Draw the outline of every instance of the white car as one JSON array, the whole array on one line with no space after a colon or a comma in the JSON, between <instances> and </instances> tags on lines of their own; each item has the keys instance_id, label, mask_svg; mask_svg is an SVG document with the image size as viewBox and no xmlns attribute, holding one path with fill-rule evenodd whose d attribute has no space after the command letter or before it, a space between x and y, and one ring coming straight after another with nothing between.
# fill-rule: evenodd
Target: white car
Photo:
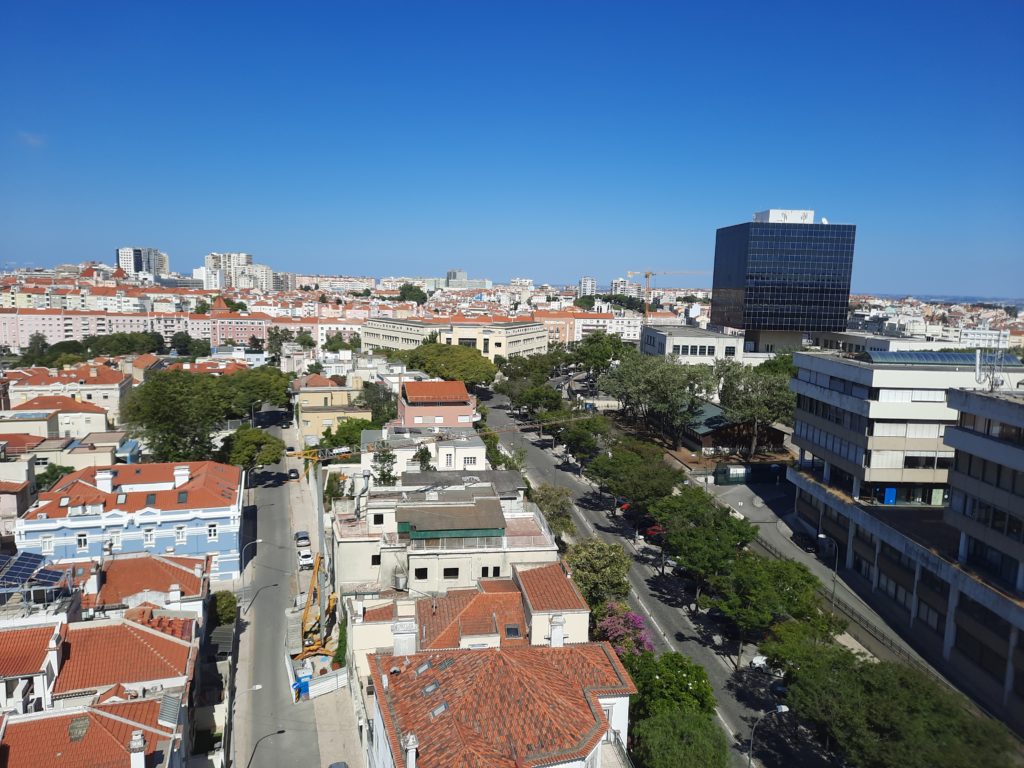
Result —
<instances>
[{"instance_id":1,"label":"white car","mask_svg":"<svg viewBox=\"0 0 1024 768\"><path fill-rule=\"evenodd\" d=\"M314 557L310 548L300 548L297 552L297 561L299 569L312 569L314 562Z\"/></svg>"}]
</instances>

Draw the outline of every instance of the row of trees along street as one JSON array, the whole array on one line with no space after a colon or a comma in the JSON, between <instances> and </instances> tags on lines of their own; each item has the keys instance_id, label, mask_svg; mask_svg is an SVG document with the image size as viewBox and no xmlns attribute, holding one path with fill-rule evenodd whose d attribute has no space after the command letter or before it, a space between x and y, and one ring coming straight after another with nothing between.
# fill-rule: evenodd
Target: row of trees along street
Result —
<instances>
[{"instance_id":1,"label":"row of trees along street","mask_svg":"<svg viewBox=\"0 0 1024 768\"><path fill-rule=\"evenodd\" d=\"M676 414L691 412L690 397L720 394L730 415L766 423L788 420L793 407L788 388L792 362L784 357L753 369L722 362L715 366L676 366L656 358L641 358L613 338L594 333L572 350L557 348L543 356L499 362L504 379L495 386L523 416L542 424L554 441L570 445L585 474L616 499L637 528L654 523L662 527L662 555L673 559L692 590L692 603L733 628L737 680L765 673L741 667L744 646L756 642L783 679L791 712L816 733L822 751L830 750L855 768L966 768L1010 765L1011 740L1002 724L978 715L963 697L914 667L864 658L835 641L845 626L822 608L820 581L800 562L765 557L749 549L757 534L755 526L731 514L702 489L686 485L684 474L664 464L662 447L624 435L603 416L583 417L547 393L551 373L569 364L596 377L603 390L619 398L632 422L647 427L658 425L672 439ZM642 768L691 768L728 765L726 737L711 718L715 700L703 669L681 654L651 655L644 619L625 608L631 559L622 546L590 538L568 547L564 558L593 613L592 638L610 640L633 676L640 692L632 706L631 755ZM572 495L549 485L531 491L557 536L572 536Z\"/></svg>"}]
</instances>

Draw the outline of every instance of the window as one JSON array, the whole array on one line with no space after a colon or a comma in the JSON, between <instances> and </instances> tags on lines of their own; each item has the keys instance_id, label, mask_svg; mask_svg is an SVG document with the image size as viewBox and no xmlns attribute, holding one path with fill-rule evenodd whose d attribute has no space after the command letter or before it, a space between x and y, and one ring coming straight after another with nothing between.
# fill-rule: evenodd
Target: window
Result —
<instances>
[{"instance_id":1,"label":"window","mask_svg":"<svg viewBox=\"0 0 1024 768\"><path fill-rule=\"evenodd\" d=\"M520 628L518 624L509 624L505 626L505 635L506 639L517 639L521 638Z\"/></svg>"},{"instance_id":2,"label":"window","mask_svg":"<svg viewBox=\"0 0 1024 768\"><path fill-rule=\"evenodd\" d=\"M698 353L698 346L696 345L691 345L689 348L690 352L688 353L692 356L696 356Z\"/></svg>"},{"instance_id":3,"label":"window","mask_svg":"<svg viewBox=\"0 0 1024 768\"><path fill-rule=\"evenodd\" d=\"M423 417L421 416L415 416L414 419L414 423L417 424L422 424L423 422Z\"/></svg>"},{"instance_id":4,"label":"window","mask_svg":"<svg viewBox=\"0 0 1024 768\"><path fill-rule=\"evenodd\" d=\"M207 527L207 531L208 541L214 542L218 540L218 527L216 523L210 523Z\"/></svg>"},{"instance_id":5,"label":"window","mask_svg":"<svg viewBox=\"0 0 1024 768\"><path fill-rule=\"evenodd\" d=\"M473 456L465 456L464 459L464 466L468 467L471 466L475 466L477 462L477 457Z\"/></svg>"},{"instance_id":6,"label":"window","mask_svg":"<svg viewBox=\"0 0 1024 768\"><path fill-rule=\"evenodd\" d=\"M45 535L40 537L40 541L42 554L53 554L54 550L54 537L51 535Z\"/></svg>"},{"instance_id":7,"label":"window","mask_svg":"<svg viewBox=\"0 0 1024 768\"><path fill-rule=\"evenodd\" d=\"M434 419L434 423L437 424L443 424L444 422L444 417L442 416L436 416Z\"/></svg>"},{"instance_id":8,"label":"window","mask_svg":"<svg viewBox=\"0 0 1024 768\"><path fill-rule=\"evenodd\" d=\"M454 461L454 457L452 453L447 453L445 456L445 466L449 468L453 467Z\"/></svg>"},{"instance_id":9,"label":"window","mask_svg":"<svg viewBox=\"0 0 1024 768\"><path fill-rule=\"evenodd\" d=\"M188 497L188 491L179 491L177 498L177 503L182 504L187 503Z\"/></svg>"},{"instance_id":10,"label":"window","mask_svg":"<svg viewBox=\"0 0 1024 768\"><path fill-rule=\"evenodd\" d=\"M481 568L481 578L487 578L489 574L489 567L485 566Z\"/></svg>"},{"instance_id":11,"label":"window","mask_svg":"<svg viewBox=\"0 0 1024 768\"><path fill-rule=\"evenodd\" d=\"M459 568L443 568L443 578L447 580L457 580L459 577Z\"/></svg>"},{"instance_id":12,"label":"window","mask_svg":"<svg viewBox=\"0 0 1024 768\"><path fill-rule=\"evenodd\" d=\"M705 345L700 345L699 348L698 354L701 356L706 356L707 352L707 346Z\"/></svg>"},{"instance_id":13,"label":"window","mask_svg":"<svg viewBox=\"0 0 1024 768\"><path fill-rule=\"evenodd\" d=\"M371 566L379 566L381 563L381 554L375 554L371 556Z\"/></svg>"},{"instance_id":14,"label":"window","mask_svg":"<svg viewBox=\"0 0 1024 768\"><path fill-rule=\"evenodd\" d=\"M148 528L143 530L143 543L145 547L151 547L155 545L155 534L154 529Z\"/></svg>"},{"instance_id":15,"label":"window","mask_svg":"<svg viewBox=\"0 0 1024 768\"><path fill-rule=\"evenodd\" d=\"M79 551L88 549L88 537L87 533L83 532L76 533L76 546Z\"/></svg>"},{"instance_id":16,"label":"window","mask_svg":"<svg viewBox=\"0 0 1024 768\"><path fill-rule=\"evenodd\" d=\"M110 542L112 549L117 550L121 549L122 543L122 533L120 529L114 529L110 531Z\"/></svg>"},{"instance_id":17,"label":"window","mask_svg":"<svg viewBox=\"0 0 1024 768\"><path fill-rule=\"evenodd\" d=\"M414 579L421 581L428 579L428 568L416 568L414 571Z\"/></svg>"},{"instance_id":18,"label":"window","mask_svg":"<svg viewBox=\"0 0 1024 768\"><path fill-rule=\"evenodd\" d=\"M374 513L372 519L373 525L383 525L384 521L384 517L383 513Z\"/></svg>"},{"instance_id":19,"label":"window","mask_svg":"<svg viewBox=\"0 0 1024 768\"><path fill-rule=\"evenodd\" d=\"M736 352L736 346L726 346L724 353L725 357L734 357Z\"/></svg>"},{"instance_id":20,"label":"window","mask_svg":"<svg viewBox=\"0 0 1024 768\"><path fill-rule=\"evenodd\" d=\"M155 505L156 498L156 494L152 493L146 495L145 505L150 506Z\"/></svg>"},{"instance_id":21,"label":"window","mask_svg":"<svg viewBox=\"0 0 1024 768\"><path fill-rule=\"evenodd\" d=\"M185 525L179 525L175 527L175 540L176 544L183 544L187 543L187 530Z\"/></svg>"},{"instance_id":22,"label":"window","mask_svg":"<svg viewBox=\"0 0 1024 768\"><path fill-rule=\"evenodd\" d=\"M491 572L492 577L496 578L500 577L500 567L494 566L496 567L492 567Z\"/></svg>"}]
</instances>

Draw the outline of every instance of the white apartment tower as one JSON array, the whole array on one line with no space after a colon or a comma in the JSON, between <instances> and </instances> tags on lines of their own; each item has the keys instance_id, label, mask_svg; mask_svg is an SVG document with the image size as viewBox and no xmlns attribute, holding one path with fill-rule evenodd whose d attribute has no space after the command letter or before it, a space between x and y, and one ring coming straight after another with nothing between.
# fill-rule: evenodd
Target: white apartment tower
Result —
<instances>
[{"instance_id":1,"label":"white apartment tower","mask_svg":"<svg viewBox=\"0 0 1024 768\"><path fill-rule=\"evenodd\" d=\"M577 290L578 297L596 295L597 291L597 286L596 279L590 276L584 276L579 279Z\"/></svg>"},{"instance_id":2,"label":"white apartment tower","mask_svg":"<svg viewBox=\"0 0 1024 768\"><path fill-rule=\"evenodd\" d=\"M140 273L148 273L154 276L169 274L169 258L167 254L154 248L130 247L121 247L116 250L117 264L129 277L133 277Z\"/></svg>"},{"instance_id":3,"label":"white apartment tower","mask_svg":"<svg viewBox=\"0 0 1024 768\"><path fill-rule=\"evenodd\" d=\"M205 258L205 266L208 274L212 271L221 270L224 275L224 282L226 287L233 287L237 284L237 280L243 269L253 264L253 258L251 254L238 252L222 253L209 253Z\"/></svg>"}]
</instances>

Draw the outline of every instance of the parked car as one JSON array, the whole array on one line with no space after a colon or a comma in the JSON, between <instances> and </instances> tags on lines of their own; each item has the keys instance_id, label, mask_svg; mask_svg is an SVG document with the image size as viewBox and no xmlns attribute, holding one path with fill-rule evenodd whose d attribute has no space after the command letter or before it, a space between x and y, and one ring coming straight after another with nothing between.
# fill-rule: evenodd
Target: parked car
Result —
<instances>
[{"instance_id":1,"label":"parked car","mask_svg":"<svg viewBox=\"0 0 1024 768\"><path fill-rule=\"evenodd\" d=\"M292 468L288 470L288 475L289 479L299 479L299 473L296 468Z\"/></svg>"},{"instance_id":2,"label":"parked car","mask_svg":"<svg viewBox=\"0 0 1024 768\"><path fill-rule=\"evenodd\" d=\"M804 551L810 553L816 553L818 550L818 543L817 538L801 531L795 531L791 538L793 542Z\"/></svg>"},{"instance_id":3,"label":"parked car","mask_svg":"<svg viewBox=\"0 0 1024 768\"><path fill-rule=\"evenodd\" d=\"M288 453L292 453L296 451L295 450L294 446L287 446L286 450Z\"/></svg>"},{"instance_id":4,"label":"parked car","mask_svg":"<svg viewBox=\"0 0 1024 768\"><path fill-rule=\"evenodd\" d=\"M788 687L782 679L776 680L769 686L770 693L776 698L780 700L784 700L788 694Z\"/></svg>"},{"instance_id":5,"label":"parked car","mask_svg":"<svg viewBox=\"0 0 1024 768\"><path fill-rule=\"evenodd\" d=\"M312 569L314 561L314 557L310 548L307 547L297 550L297 561L299 569Z\"/></svg>"},{"instance_id":6,"label":"parked car","mask_svg":"<svg viewBox=\"0 0 1024 768\"><path fill-rule=\"evenodd\" d=\"M300 548L309 548L311 544L310 543L309 533L303 529L294 534L295 545Z\"/></svg>"},{"instance_id":7,"label":"parked car","mask_svg":"<svg viewBox=\"0 0 1024 768\"><path fill-rule=\"evenodd\" d=\"M648 543L661 546L664 539L665 531L664 527L658 524L656 524L644 530L643 534L644 538Z\"/></svg>"}]
</instances>

